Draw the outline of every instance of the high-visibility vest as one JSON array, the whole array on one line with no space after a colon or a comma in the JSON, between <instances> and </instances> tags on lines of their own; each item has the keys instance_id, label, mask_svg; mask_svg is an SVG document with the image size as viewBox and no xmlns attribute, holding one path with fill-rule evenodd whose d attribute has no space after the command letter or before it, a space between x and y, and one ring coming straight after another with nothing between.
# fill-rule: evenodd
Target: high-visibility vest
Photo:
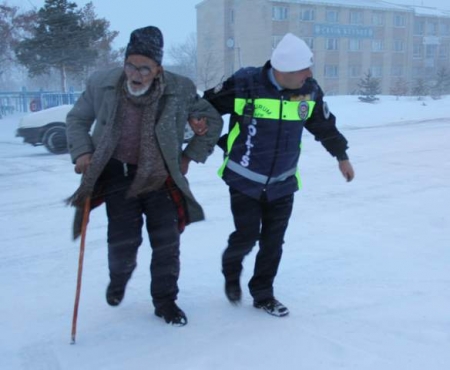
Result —
<instances>
[{"instance_id":1,"label":"high-visibility vest","mask_svg":"<svg viewBox=\"0 0 450 370\"><path fill-rule=\"evenodd\" d=\"M250 196L259 198L264 191L269 200L292 193L301 187L301 181L297 165L301 150L301 139L303 127L306 120L311 117L315 104L310 94L283 98L276 89L267 92L267 97L261 97L261 84L258 84L258 95L255 99L243 96L236 96L234 103L234 111L233 118L236 122L228 134L225 160L217 173L232 187ZM245 119L246 109L252 104L252 115L249 119ZM236 88L237 92L246 90Z\"/></svg>"}]
</instances>

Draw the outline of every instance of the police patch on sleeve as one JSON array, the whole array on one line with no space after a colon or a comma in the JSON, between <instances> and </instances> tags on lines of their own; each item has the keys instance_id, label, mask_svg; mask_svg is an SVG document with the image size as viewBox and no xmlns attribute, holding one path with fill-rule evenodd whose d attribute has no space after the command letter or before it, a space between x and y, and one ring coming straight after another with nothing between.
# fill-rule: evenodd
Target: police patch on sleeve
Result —
<instances>
[{"instance_id":1,"label":"police patch on sleeve","mask_svg":"<svg viewBox=\"0 0 450 370\"><path fill-rule=\"evenodd\" d=\"M330 112L327 102L323 102L323 114L325 119L329 119L331 113Z\"/></svg>"},{"instance_id":2,"label":"police patch on sleeve","mask_svg":"<svg viewBox=\"0 0 450 370\"><path fill-rule=\"evenodd\" d=\"M298 108L298 113L301 120L306 120L308 117L309 110L309 106L307 102L305 101L301 101Z\"/></svg>"}]
</instances>

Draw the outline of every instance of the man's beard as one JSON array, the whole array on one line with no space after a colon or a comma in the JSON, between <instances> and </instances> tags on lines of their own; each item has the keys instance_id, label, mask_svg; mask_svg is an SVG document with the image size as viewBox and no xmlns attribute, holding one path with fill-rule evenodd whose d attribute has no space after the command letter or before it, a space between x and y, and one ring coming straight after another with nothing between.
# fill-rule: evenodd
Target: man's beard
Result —
<instances>
[{"instance_id":1,"label":"man's beard","mask_svg":"<svg viewBox=\"0 0 450 370\"><path fill-rule=\"evenodd\" d=\"M127 90L129 94L136 97L144 95L149 89L151 85L151 83L147 85L143 85L142 87L137 90L135 89L136 85L134 85L129 79L127 82ZM134 90L133 88L134 86Z\"/></svg>"}]
</instances>

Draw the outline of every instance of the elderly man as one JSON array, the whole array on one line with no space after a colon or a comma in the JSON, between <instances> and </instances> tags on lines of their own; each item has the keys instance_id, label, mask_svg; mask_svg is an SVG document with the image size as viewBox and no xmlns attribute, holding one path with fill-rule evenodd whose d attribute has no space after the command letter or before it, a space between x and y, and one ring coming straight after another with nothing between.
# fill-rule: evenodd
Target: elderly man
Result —
<instances>
[{"instance_id":1,"label":"elderly man","mask_svg":"<svg viewBox=\"0 0 450 370\"><path fill-rule=\"evenodd\" d=\"M196 201L185 177L190 161L204 162L211 153L222 129L222 119L212 106L197 95L195 86L189 79L164 71L161 65L163 56L163 35L158 28L151 26L132 31L126 50L124 67L94 73L89 79L86 89L67 117L67 134L69 150L77 173L83 174L80 186L69 200L79 211L89 196L95 205L104 200L108 219L108 258L110 281L106 293L107 303L112 306L119 306L124 296L126 286L136 266L137 251L142 242L142 227L145 222L152 249L150 290L156 315L172 325L182 326L187 323L187 316L176 304L180 266L180 234L186 224L204 219L202 208ZM184 129L188 119L199 127L197 133L187 146L183 146ZM96 121L91 135L89 130ZM204 122L206 118L208 125L206 131Z\"/></svg>"},{"instance_id":2,"label":"elderly man","mask_svg":"<svg viewBox=\"0 0 450 370\"><path fill-rule=\"evenodd\" d=\"M225 152L225 161L219 172L229 188L235 231L229 236L228 245L222 256L222 269L225 279L225 294L232 303L238 303L241 299L240 277L244 258L259 240L259 251L256 257L254 272L249 284L254 306L278 317L287 316L289 309L275 298L273 286L282 255L282 246L293 206L293 193L301 187L297 164L300 156L302 131L304 126L319 141L331 155L337 158L340 171L347 181L351 181L355 174L346 154L347 141L337 129L334 118L323 99L323 92L312 76L313 54L305 42L292 34L286 34L272 53L271 59L262 68L250 67L239 70L222 84L205 92L204 97L222 114L231 114L229 133L219 141Z\"/></svg>"}]
</instances>

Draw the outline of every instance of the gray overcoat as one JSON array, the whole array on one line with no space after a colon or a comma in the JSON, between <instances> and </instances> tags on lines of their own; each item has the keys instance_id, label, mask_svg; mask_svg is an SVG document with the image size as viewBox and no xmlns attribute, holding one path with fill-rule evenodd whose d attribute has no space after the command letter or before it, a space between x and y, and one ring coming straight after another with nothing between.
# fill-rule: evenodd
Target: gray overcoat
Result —
<instances>
[{"instance_id":1,"label":"gray overcoat","mask_svg":"<svg viewBox=\"0 0 450 370\"><path fill-rule=\"evenodd\" d=\"M180 166L182 153L194 161L204 163L213 150L222 130L223 121L219 113L205 100L199 97L192 81L179 75L164 71L165 88L159 106L155 128L156 136L165 163L172 178L185 197L189 221L194 222L205 219L203 210L192 194L186 177L181 174ZM118 85L123 72L123 68L117 68L105 71L97 72L90 77L85 90L67 116L67 128L68 148L74 164L80 155L94 152L97 144L101 139L106 125L113 123L117 102L117 90L123 87ZM184 132L187 121L190 116L207 117L208 131L204 136L196 136L183 148Z\"/></svg>"}]
</instances>

